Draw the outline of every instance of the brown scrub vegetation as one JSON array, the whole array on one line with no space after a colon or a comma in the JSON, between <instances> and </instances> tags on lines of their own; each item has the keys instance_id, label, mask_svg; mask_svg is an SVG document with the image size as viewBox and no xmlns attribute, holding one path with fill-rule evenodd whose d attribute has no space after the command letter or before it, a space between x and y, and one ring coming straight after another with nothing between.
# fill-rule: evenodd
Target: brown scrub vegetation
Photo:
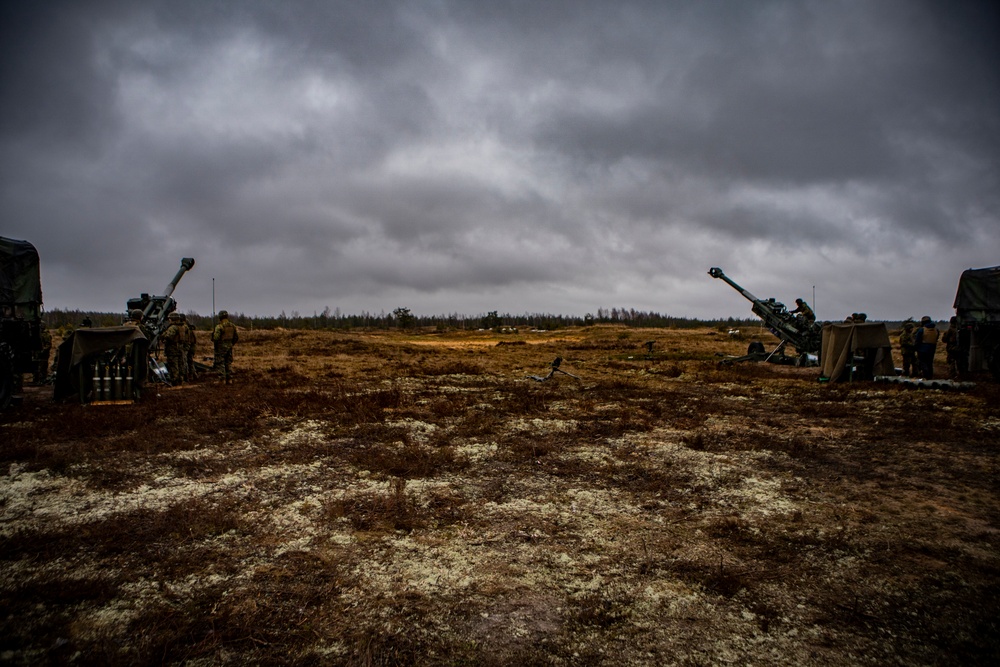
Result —
<instances>
[{"instance_id":1,"label":"brown scrub vegetation","mask_svg":"<svg viewBox=\"0 0 1000 667\"><path fill-rule=\"evenodd\" d=\"M747 345L713 330L636 330L600 326L550 332L243 332L236 353L237 384L228 386L208 381L150 392L137 406L53 404L40 388L0 418L0 662L14 664L553 664L575 665L830 664L997 664L1000 660L1000 508L998 466L1000 386L984 382L965 392L919 391L896 385L818 383L816 369L759 365L718 366L717 352L740 354ZM542 383L533 381L557 355L578 379L559 374Z\"/></svg>"}]
</instances>

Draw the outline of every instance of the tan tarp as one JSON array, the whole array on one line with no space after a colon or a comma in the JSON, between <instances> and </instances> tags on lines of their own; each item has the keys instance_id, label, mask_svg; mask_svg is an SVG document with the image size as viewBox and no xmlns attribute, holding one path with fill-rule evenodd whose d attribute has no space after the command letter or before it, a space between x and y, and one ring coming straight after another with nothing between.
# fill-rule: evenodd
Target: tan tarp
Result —
<instances>
[{"instance_id":1,"label":"tan tarp","mask_svg":"<svg viewBox=\"0 0 1000 667\"><path fill-rule=\"evenodd\" d=\"M840 379L843 374L852 372L849 365L853 365L855 356L865 357L864 369L855 374L868 379L875 375L895 375L895 367L892 359L891 344L885 323L865 323L828 323L823 326L822 334L821 355L822 376L827 378L832 382Z\"/></svg>"}]
</instances>

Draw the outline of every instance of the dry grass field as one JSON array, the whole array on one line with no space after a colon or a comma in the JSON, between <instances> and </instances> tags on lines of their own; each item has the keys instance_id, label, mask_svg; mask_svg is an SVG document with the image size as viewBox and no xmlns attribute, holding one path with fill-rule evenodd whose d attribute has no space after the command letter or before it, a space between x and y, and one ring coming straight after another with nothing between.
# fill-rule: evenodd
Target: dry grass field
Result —
<instances>
[{"instance_id":1,"label":"dry grass field","mask_svg":"<svg viewBox=\"0 0 1000 667\"><path fill-rule=\"evenodd\" d=\"M0 416L0 664L573 665L1000 665L1000 387L986 382L961 393L872 384L820 384L817 370L761 365L718 366L717 352L742 353L748 344L712 330L632 330L601 326L558 332L244 332L236 351L237 383L231 387L207 381L151 393L135 407L53 404L47 389L32 389L23 405ZM570 374L535 382L557 355Z\"/></svg>"}]
</instances>

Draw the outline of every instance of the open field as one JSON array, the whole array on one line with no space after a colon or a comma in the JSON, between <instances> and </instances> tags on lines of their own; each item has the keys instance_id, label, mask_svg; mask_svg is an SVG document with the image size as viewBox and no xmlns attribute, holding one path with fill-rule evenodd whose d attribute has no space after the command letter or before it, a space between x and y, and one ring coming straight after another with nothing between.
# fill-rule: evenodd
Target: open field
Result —
<instances>
[{"instance_id":1,"label":"open field","mask_svg":"<svg viewBox=\"0 0 1000 667\"><path fill-rule=\"evenodd\" d=\"M0 420L0 664L688 665L1000 664L1000 386L983 382L969 392L922 391L871 383L820 385L817 370L761 365L718 368L715 352L742 353L748 344L711 330L632 330L602 326L556 332L418 334L246 331L236 351L237 385L202 382L149 395L140 406L55 405L40 388ZM557 355L571 374L535 382Z\"/></svg>"}]
</instances>

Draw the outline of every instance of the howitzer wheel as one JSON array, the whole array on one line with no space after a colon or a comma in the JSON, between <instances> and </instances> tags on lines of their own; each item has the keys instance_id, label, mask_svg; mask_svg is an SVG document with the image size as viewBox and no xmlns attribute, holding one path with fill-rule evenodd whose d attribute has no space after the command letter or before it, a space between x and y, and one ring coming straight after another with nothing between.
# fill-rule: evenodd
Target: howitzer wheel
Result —
<instances>
[{"instance_id":1,"label":"howitzer wheel","mask_svg":"<svg viewBox=\"0 0 1000 667\"><path fill-rule=\"evenodd\" d=\"M754 341L749 344L747 351L747 355L763 354L766 353L766 349L763 343L759 341Z\"/></svg>"}]
</instances>

